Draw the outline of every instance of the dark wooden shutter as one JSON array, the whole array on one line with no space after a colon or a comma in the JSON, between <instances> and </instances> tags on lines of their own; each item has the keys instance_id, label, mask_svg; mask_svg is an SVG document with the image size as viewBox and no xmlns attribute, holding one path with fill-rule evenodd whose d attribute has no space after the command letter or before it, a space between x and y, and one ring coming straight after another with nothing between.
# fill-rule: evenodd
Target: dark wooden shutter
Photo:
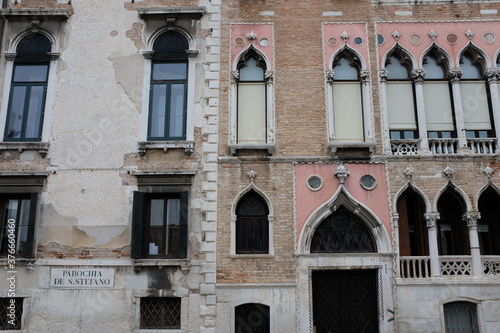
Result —
<instances>
[{"instance_id":1,"label":"dark wooden shutter","mask_svg":"<svg viewBox=\"0 0 500 333\"><path fill-rule=\"evenodd\" d=\"M179 244L179 258L187 258L188 232L188 192L180 192L180 230L179 237L180 235Z\"/></svg>"},{"instance_id":2,"label":"dark wooden shutter","mask_svg":"<svg viewBox=\"0 0 500 333\"><path fill-rule=\"evenodd\" d=\"M144 221L145 193L136 191L135 190L133 200L133 219L132 224L131 247L131 257L139 259L140 258L144 258L144 253L143 234L145 226Z\"/></svg>"},{"instance_id":3,"label":"dark wooden shutter","mask_svg":"<svg viewBox=\"0 0 500 333\"><path fill-rule=\"evenodd\" d=\"M28 226L27 241L26 248L24 256L27 258L34 258L34 248L35 238L34 240L35 231L36 217L38 198L38 193L32 193L30 197L30 208L28 222Z\"/></svg>"}]
</instances>

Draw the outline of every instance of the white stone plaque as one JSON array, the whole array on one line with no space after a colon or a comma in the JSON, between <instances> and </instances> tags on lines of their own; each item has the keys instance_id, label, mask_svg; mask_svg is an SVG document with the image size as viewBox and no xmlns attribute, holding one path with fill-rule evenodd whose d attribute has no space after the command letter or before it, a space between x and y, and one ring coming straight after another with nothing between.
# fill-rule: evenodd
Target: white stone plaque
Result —
<instances>
[{"instance_id":1,"label":"white stone plaque","mask_svg":"<svg viewBox=\"0 0 500 333\"><path fill-rule=\"evenodd\" d=\"M79 289L84 288L92 289L99 288L112 288L114 285L114 278L115 270L111 268L51 268L50 287L57 288L75 288Z\"/></svg>"}]
</instances>

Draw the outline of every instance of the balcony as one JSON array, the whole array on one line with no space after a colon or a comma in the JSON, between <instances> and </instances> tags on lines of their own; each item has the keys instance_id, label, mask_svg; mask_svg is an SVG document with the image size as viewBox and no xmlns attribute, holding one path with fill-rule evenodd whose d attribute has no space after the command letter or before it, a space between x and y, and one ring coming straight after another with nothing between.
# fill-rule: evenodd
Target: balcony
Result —
<instances>
[{"instance_id":1,"label":"balcony","mask_svg":"<svg viewBox=\"0 0 500 333\"><path fill-rule=\"evenodd\" d=\"M417 139L400 139L396 140L391 140L391 148L393 155L398 155L402 156L407 155L417 155L418 153L418 148L419 140Z\"/></svg>"},{"instance_id":2,"label":"balcony","mask_svg":"<svg viewBox=\"0 0 500 333\"><path fill-rule=\"evenodd\" d=\"M456 138L430 138L428 139L429 145L429 149L431 153L431 154L444 155L456 154L457 152L458 139Z\"/></svg>"},{"instance_id":3,"label":"balcony","mask_svg":"<svg viewBox=\"0 0 500 333\"><path fill-rule=\"evenodd\" d=\"M496 147L496 138L468 138L467 141L467 145L474 155L485 154L491 154L495 153Z\"/></svg>"}]
</instances>

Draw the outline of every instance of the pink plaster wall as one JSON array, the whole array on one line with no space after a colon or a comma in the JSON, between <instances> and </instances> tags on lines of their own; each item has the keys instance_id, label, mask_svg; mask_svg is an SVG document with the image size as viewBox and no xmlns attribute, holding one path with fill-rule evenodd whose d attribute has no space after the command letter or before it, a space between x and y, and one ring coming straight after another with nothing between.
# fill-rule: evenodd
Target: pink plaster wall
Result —
<instances>
[{"instance_id":1,"label":"pink plaster wall","mask_svg":"<svg viewBox=\"0 0 500 333\"><path fill-rule=\"evenodd\" d=\"M332 57L337 51L346 45L357 52L363 59L365 66L363 69L369 69L370 65L368 53L368 41L366 24L361 23L357 24L341 24L325 23L323 26L323 37L325 60L325 69L331 69L333 60ZM334 46L328 45L328 40L333 37L339 42ZM358 45L354 44L354 38L361 37L363 41L362 44ZM344 31L348 33L349 37L346 42L340 37Z\"/></svg>"},{"instance_id":2,"label":"pink plaster wall","mask_svg":"<svg viewBox=\"0 0 500 333\"><path fill-rule=\"evenodd\" d=\"M273 62L273 24L233 24L231 27L231 70L236 70L237 61L241 53L247 49L252 45L257 49L263 53L269 62L270 66L267 70L273 70L274 65ZM259 39L266 37L270 42L268 46L261 46L259 43ZM245 42L242 46L237 46L235 43L235 38L242 37ZM256 40L251 41L246 37L252 33L256 35Z\"/></svg>"},{"instance_id":3,"label":"pink plaster wall","mask_svg":"<svg viewBox=\"0 0 500 333\"><path fill-rule=\"evenodd\" d=\"M307 220L314 211L332 197L338 189L340 185L339 179L334 175L339 164L299 164L295 166L296 180L295 188L296 208L296 240L297 242ZM345 182L345 188L354 198L372 211L383 223L390 237L392 237L390 218L390 211L388 199L388 190L386 178L386 169L385 164L343 164L350 173ZM369 192L360 186L360 178L366 174L372 174L377 180L377 187ZM318 191L311 191L306 184L307 179L314 174L319 175L323 180L323 187Z\"/></svg>"},{"instance_id":4,"label":"pink plaster wall","mask_svg":"<svg viewBox=\"0 0 500 333\"><path fill-rule=\"evenodd\" d=\"M399 40L399 44L414 55L418 63L417 67L422 68L422 58L424 51L432 45L433 41L429 34L432 28L438 35L435 40L436 44L447 52L453 60L452 67L460 67L458 62L460 53L469 42L471 42L486 53L487 58L488 67L496 67L496 53L500 46L500 33L495 33L500 30L500 22L437 22L415 23L403 22L405 23L377 23L376 26L377 33L382 35L386 38L384 44L378 46L379 50L379 65L381 68L385 67L383 64L386 53L395 46L396 40L391 34L396 30L402 34ZM483 39L483 35L488 32L495 34L497 39L492 43L486 43ZM418 34L421 38L421 42L418 46L410 43L409 38L412 34ZM451 33L457 35L458 39L457 43L452 45L447 42L446 36ZM471 40L464 33L470 29L474 34Z\"/></svg>"}]
</instances>

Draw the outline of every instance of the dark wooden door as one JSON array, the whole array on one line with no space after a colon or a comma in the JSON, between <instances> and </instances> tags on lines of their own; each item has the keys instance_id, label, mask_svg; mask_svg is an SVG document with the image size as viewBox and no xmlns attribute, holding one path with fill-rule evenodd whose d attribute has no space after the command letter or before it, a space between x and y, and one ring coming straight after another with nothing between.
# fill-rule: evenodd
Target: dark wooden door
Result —
<instances>
[{"instance_id":1,"label":"dark wooden door","mask_svg":"<svg viewBox=\"0 0 500 333\"><path fill-rule=\"evenodd\" d=\"M312 272L313 302L313 323L316 333L379 333L377 289L377 270L319 270Z\"/></svg>"}]
</instances>

